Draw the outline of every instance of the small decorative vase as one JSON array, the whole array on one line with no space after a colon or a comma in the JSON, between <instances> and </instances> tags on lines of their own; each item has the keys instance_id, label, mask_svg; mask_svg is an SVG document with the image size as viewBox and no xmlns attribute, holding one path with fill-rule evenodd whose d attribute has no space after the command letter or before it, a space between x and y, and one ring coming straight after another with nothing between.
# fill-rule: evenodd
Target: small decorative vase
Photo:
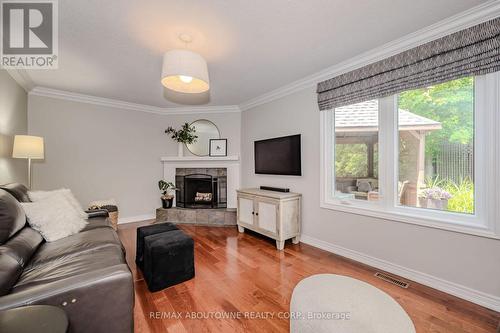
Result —
<instances>
[{"instance_id":1,"label":"small decorative vase","mask_svg":"<svg viewBox=\"0 0 500 333\"><path fill-rule=\"evenodd\" d=\"M419 198L420 207L424 208L442 210L447 210L448 203L448 199L439 199L423 198Z\"/></svg>"},{"instance_id":2,"label":"small decorative vase","mask_svg":"<svg viewBox=\"0 0 500 333\"><path fill-rule=\"evenodd\" d=\"M180 142L178 142L178 157L183 157L184 153L184 143Z\"/></svg>"}]
</instances>

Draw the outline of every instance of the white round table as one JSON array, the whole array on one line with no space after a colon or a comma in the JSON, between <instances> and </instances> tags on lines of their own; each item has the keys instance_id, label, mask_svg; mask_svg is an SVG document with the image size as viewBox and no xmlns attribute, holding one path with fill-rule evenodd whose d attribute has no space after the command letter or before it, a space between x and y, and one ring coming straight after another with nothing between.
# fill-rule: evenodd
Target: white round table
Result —
<instances>
[{"instance_id":1,"label":"white round table","mask_svg":"<svg viewBox=\"0 0 500 333\"><path fill-rule=\"evenodd\" d=\"M290 307L290 332L295 333L378 333L415 333L415 328L410 318L400 305L389 295L368 283L346 276L330 274L320 274L311 276L299 282L293 290Z\"/></svg>"}]
</instances>

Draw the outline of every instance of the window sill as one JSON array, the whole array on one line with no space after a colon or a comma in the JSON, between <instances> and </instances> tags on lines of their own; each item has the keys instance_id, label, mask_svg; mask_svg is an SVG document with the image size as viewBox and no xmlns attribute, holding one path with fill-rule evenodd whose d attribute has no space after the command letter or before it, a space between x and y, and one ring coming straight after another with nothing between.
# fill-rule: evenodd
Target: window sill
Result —
<instances>
[{"instance_id":1,"label":"window sill","mask_svg":"<svg viewBox=\"0 0 500 333\"><path fill-rule=\"evenodd\" d=\"M354 203L340 203L342 202L332 200L331 202L321 201L320 206L321 208L344 212L359 215L373 217L385 220L400 222L427 227L456 232L477 236L496 239L500 239L500 236L491 230L482 225L477 226L469 224L453 222L432 218L424 218L420 216L393 211L386 211L375 205L369 204L365 205Z\"/></svg>"}]
</instances>

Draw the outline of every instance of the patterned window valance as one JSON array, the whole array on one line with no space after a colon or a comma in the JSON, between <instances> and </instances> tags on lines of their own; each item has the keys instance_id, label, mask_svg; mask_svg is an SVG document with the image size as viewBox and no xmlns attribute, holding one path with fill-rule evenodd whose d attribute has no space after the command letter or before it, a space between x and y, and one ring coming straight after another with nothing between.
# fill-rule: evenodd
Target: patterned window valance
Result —
<instances>
[{"instance_id":1,"label":"patterned window valance","mask_svg":"<svg viewBox=\"0 0 500 333\"><path fill-rule=\"evenodd\" d=\"M500 70L500 17L435 40L385 59L319 83L317 88L319 109L324 110L383 97L407 90L418 88L467 76L484 74Z\"/></svg>"}]
</instances>

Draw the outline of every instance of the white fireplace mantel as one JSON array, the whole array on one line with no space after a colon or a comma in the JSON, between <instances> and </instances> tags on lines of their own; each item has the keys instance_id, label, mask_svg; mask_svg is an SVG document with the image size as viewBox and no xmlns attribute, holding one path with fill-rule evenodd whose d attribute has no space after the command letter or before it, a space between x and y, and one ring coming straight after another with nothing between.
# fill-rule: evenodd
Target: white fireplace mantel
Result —
<instances>
[{"instance_id":1,"label":"white fireplace mantel","mask_svg":"<svg viewBox=\"0 0 500 333\"><path fill-rule=\"evenodd\" d=\"M236 190L240 187L240 164L238 155L233 156L215 157L182 156L161 157L161 161L163 164L163 178L167 181L175 182L176 168L227 168L227 208L237 208Z\"/></svg>"},{"instance_id":2,"label":"white fireplace mantel","mask_svg":"<svg viewBox=\"0 0 500 333\"><path fill-rule=\"evenodd\" d=\"M236 155L232 155L234 156L226 156L216 157L206 156L202 157L196 156L184 156L178 157L180 156L162 157L161 160L163 162L169 162L198 161L204 161L202 162L209 161L239 161L239 157Z\"/></svg>"}]
</instances>

